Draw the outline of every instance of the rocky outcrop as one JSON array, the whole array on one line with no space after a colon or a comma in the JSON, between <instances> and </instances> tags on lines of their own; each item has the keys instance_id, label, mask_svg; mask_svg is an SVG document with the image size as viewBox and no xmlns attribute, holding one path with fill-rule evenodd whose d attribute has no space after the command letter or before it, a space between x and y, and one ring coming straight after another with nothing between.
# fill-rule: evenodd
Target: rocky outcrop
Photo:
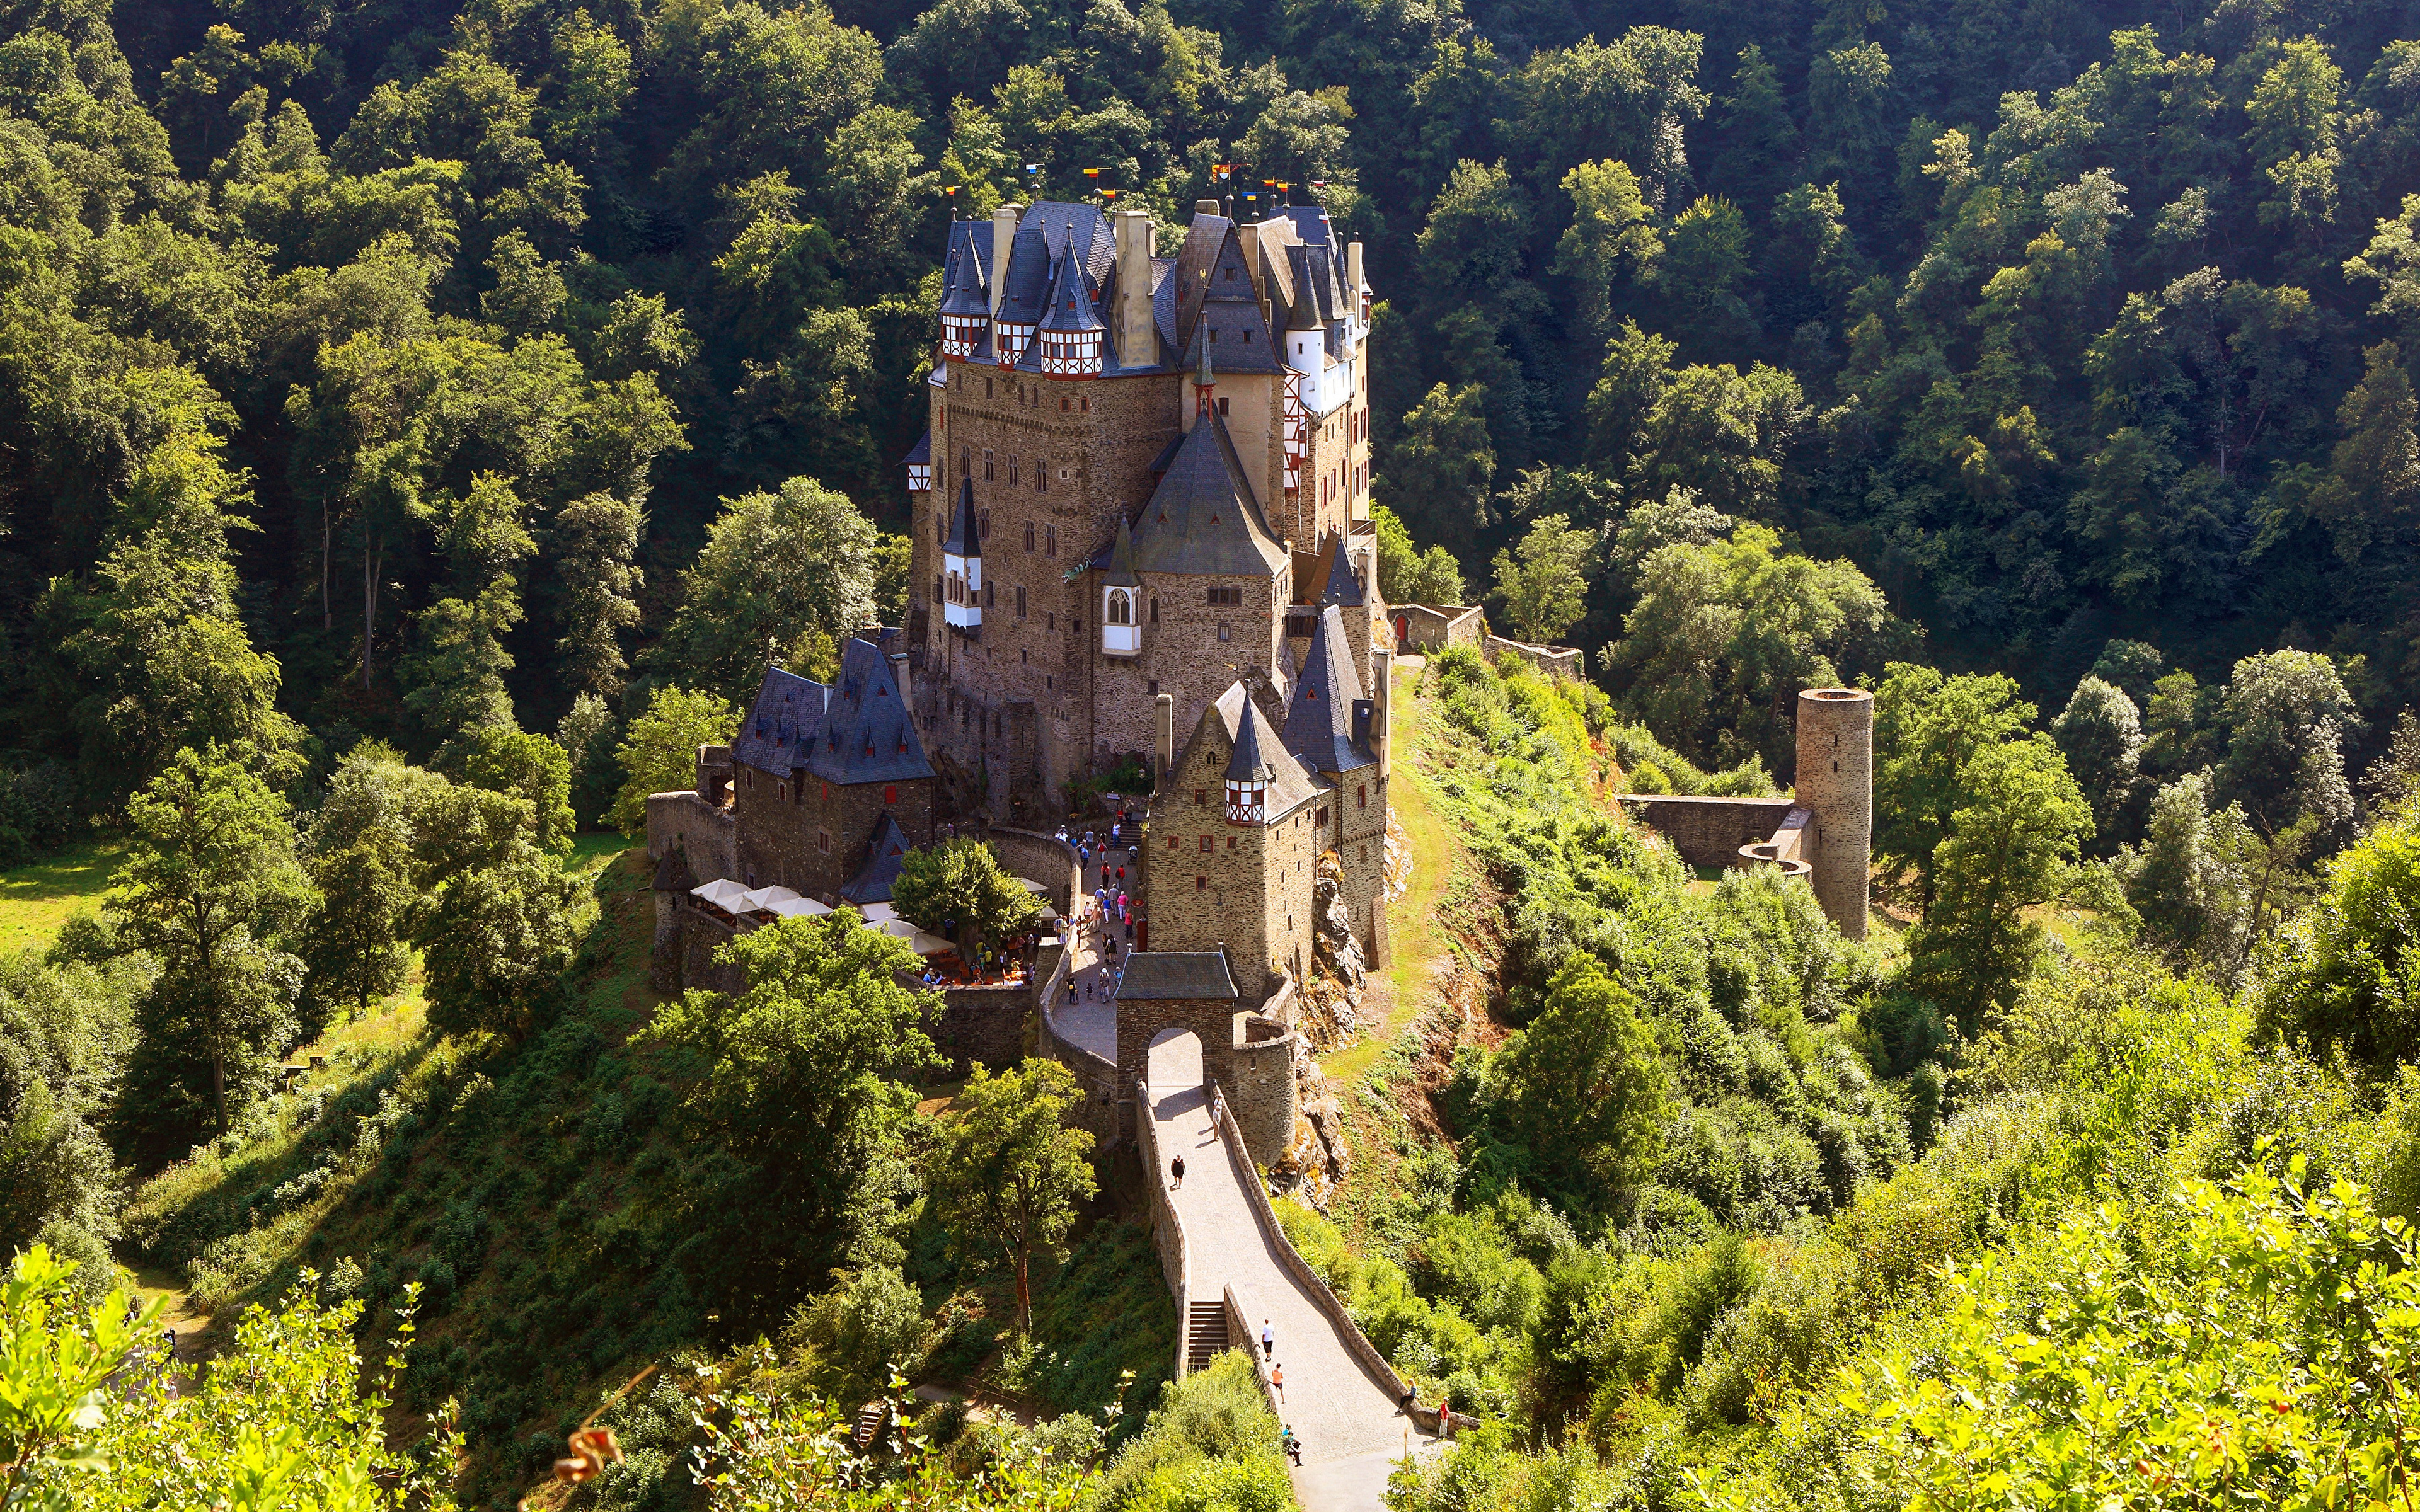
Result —
<instances>
[{"instance_id":1,"label":"rocky outcrop","mask_svg":"<svg viewBox=\"0 0 2420 1512\"><path fill-rule=\"evenodd\" d=\"M1328 1210L1337 1185L1351 1170L1352 1159L1346 1137L1342 1106L1337 1097L1326 1088L1324 1074L1306 1052L1295 1061L1298 1112L1288 1146L1270 1168L1270 1186L1278 1195L1288 1196L1323 1213Z\"/></svg>"}]
</instances>

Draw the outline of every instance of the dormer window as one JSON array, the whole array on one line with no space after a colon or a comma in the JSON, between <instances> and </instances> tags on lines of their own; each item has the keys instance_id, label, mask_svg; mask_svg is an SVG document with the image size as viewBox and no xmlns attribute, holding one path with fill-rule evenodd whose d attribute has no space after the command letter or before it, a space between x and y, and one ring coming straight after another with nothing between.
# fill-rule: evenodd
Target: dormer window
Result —
<instances>
[{"instance_id":1,"label":"dormer window","mask_svg":"<svg viewBox=\"0 0 2420 1512\"><path fill-rule=\"evenodd\" d=\"M990 322L985 316L945 315L940 317L941 337L939 348L945 359L965 360L972 356Z\"/></svg>"}]
</instances>

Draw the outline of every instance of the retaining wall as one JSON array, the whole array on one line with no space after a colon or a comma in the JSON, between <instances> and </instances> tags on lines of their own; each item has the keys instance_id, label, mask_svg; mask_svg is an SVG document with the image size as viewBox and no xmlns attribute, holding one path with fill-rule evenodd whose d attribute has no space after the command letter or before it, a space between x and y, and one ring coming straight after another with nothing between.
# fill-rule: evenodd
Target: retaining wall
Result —
<instances>
[{"instance_id":1,"label":"retaining wall","mask_svg":"<svg viewBox=\"0 0 2420 1512\"><path fill-rule=\"evenodd\" d=\"M1625 795L1620 800L1631 815L1671 841L1683 861L1692 866L1731 867L1740 864L1740 847L1769 841L1795 806L1792 798Z\"/></svg>"},{"instance_id":2,"label":"retaining wall","mask_svg":"<svg viewBox=\"0 0 2420 1512\"><path fill-rule=\"evenodd\" d=\"M1532 671L1550 679L1576 680L1584 676L1584 657L1580 648L1522 642L1492 634L1485 637L1481 653L1491 664L1500 666L1504 659L1510 658L1525 664Z\"/></svg>"},{"instance_id":3,"label":"retaining wall","mask_svg":"<svg viewBox=\"0 0 2420 1512\"><path fill-rule=\"evenodd\" d=\"M1044 885L1056 910L1063 916L1070 914L1074 899L1086 891L1079 883L1080 862L1074 847L1052 835L994 825L985 832L985 838L1005 868L1014 874Z\"/></svg>"},{"instance_id":4,"label":"retaining wall","mask_svg":"<svg viewBox=\"0 0 2420 1512\"><path fill-rule=\"evenodd\" d=\"M1189 1326L1189 1266L1183 1228L1167 1187L1155 1131L1147 1084L1136 1082L1133 1100L1135 1141L1142 1161L1146 1187L1150 1194L1150 1228L1165 1277L1174 1296L1178 1322L1173 1378L1182 1380L1187 1372L1187 1333Z\"/></svg>"},{"instance_id":5,"label":"retaining wall","mask_svg":"<svg viewBox=\"0 0 2420 1512\"><path fill-rule=\"evenodd\" d=\"M675 844L686 852L690 870L700 883L724 878L737 879L738 867L736 821L730 809L710 806L693 791L678 790L650 795L646 801L646 844L650 860L659 860Z\"/></svg>"}]
</instances>

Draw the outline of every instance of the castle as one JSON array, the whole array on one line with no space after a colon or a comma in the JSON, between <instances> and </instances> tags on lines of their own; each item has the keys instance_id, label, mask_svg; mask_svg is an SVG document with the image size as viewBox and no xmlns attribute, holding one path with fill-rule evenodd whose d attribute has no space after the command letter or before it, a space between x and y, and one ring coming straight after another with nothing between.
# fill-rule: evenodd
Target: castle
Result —
<instances>
[{"instance_id":1,"label":"castle","mask_svg":"<svg viewBox=\"0 0 2420 1512\"><path fill-rule=\"evenodd\" d=\"M1323 210L1295 207L1245 224L1204 199L1165 257L1148 213L1048 201L952 224L944 259L938 348L927 377L930 430L906 459L914 551L910 604L900 626L857 633L831 685L769 669L735 741L701 751L696 790L650 799L650 852L659 857L659 942L684 930L684 908L726 919L886 899L899 855L954 821L1026 835L1067 810L1072 785L1147 774L1147 949L1133 956L1111 1061L1129 1088L1156 1026L1207 1012L1202 1054L1215 1075L1233 1044L1290 1039L1293 994L1311 964L1322 876L1363 962L1383 962L1388 636L1369 505L1368 294L1358 243L1340 246ZM718 879L731 882L735 906L678 902ZM1169 995L1207 981L1218 992L1200 1002ZM1044 877L1063 908L1070 885Z\"/></svg>"}]
</instances>

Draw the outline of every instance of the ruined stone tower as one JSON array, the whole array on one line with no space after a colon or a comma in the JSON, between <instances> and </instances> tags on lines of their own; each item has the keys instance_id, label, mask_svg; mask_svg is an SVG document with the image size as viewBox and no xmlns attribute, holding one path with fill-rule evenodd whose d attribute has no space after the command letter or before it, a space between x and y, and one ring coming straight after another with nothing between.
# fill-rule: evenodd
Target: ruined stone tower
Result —
<instances>
[{"instance_id":1,"label":"ruined stone tower","mask_svg":"<svg viewBox=\"0 0 2420 1512\"><path fill-rule=\"evenodd\" d=\"M1797 702L1795 803L1809 811L1819 834L1812 851L1812 882L1819 903L1846 937L1863 940L1867 932L1867 900L1871 861L1872 693L1850 687L1803 689Z\"/></svg>"}]
</instances>

